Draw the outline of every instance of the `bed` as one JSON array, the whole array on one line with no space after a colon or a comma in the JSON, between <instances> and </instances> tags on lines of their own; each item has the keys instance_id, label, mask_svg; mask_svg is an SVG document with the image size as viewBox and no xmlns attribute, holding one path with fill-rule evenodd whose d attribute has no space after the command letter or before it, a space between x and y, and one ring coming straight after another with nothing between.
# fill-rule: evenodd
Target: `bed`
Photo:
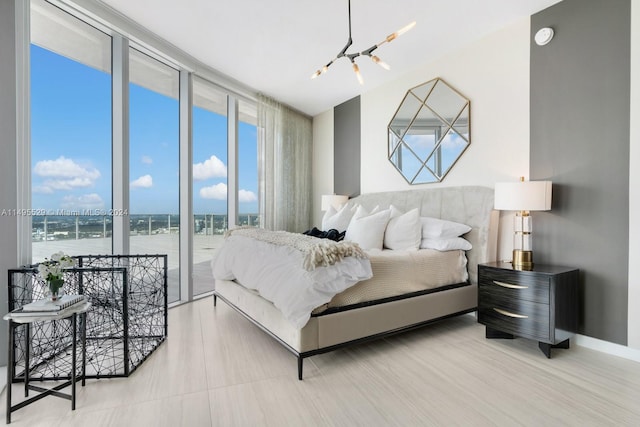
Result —
<instances>
[{"instance_id":1,"label":"bed","mask_svg":"<svg viewBox=\"0 0 640 427\"><path fill-rule=\"evenodd\" d=\"M360 303L350 303L337 307L323 306L314 311L303 327L295 327L273 303L261 297L260 293L244 287L233 280L215 279L214 308L219 298L274 338L297 357L299 380L303 378L303 362L305 358L374 339L417 328L438 320L475 311L477 306L477 264L496 260L498 213L493 208L493 189L476 186L466 186L363 194L350 200L349 205L360 205L370 210L377 206L383 209L391 205L406 211L419 207L421 216L444 219L469 225L472 229L463 236L471 243L472 248L466 252L468 279L461 282Z\"/></svg>"}]
</instances>

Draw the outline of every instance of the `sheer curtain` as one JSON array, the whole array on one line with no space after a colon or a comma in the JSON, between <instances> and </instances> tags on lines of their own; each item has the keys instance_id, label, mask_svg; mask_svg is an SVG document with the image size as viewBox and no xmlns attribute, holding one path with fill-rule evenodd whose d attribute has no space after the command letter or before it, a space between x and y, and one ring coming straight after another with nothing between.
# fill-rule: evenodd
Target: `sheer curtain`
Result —
<instances>
[{"instance_id":1,"label":"sheer curtain","mask_svg":"<svg viewBox=\"0 0 640 427\"><path fill-rule=\"evenodd\" d=\"M258 95L258 159L260 194L260 211L263 216L262 223L266 229L299 232L309 229L311 223L312 185L311 181L312 153L312 119L262 95Z\"/></svg>"}]
</instances>

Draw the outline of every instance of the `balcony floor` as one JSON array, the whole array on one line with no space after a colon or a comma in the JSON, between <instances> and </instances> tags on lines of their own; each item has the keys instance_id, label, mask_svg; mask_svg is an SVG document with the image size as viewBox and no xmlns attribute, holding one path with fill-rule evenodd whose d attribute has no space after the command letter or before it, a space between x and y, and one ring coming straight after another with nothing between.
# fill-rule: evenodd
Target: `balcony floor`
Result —
<instances>
[{"instance_id":1,"label":"balcony floor","mask_svg":"<svg viewBox=\"0 0 640 427\"><path fill-rule=\"evenodd\" d=\"M168 301L171 303L179 300L179 233L167 234L135 235L130 237L130 253L139 255L146 254L168 254ZM36 262L40 261L54 253L60 251L70 255L96 255L111 254L111 238L92 238L90 239L68 239L48 241L32 242L32 259ZM210 264L216 249L220 246L223 240L223 235L194 235L193 264L193 277L194 295L212 291L214 287Z\"/></svg>"}]
</instances>

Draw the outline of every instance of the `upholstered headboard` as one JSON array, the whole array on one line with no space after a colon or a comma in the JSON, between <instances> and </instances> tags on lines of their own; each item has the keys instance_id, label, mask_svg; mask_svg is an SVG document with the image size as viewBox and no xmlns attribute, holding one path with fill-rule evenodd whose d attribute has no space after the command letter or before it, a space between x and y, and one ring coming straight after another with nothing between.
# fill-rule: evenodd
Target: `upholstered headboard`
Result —
<instances>
[{"instance_id":1,"label":"upholstered headboard","mask_svg":"<svg viewBox=\"0 0 640 427\"><path fill-rule=\"evenodd\" d=\"M464 236L474 247L467 253L469 274L471 283L477 284L477 264L497 260L497 235L499 215L493 208L494 204L494 189L478 186L462 186L460 187L451 187L372 193L360 195L350 200L349 204L359 203L368 209L372 209L376 206L386 208L391 204L404 211L419 207L422 216L434 217L462 223L472 227L471 231Z\"/></svg>"}]
</instances>

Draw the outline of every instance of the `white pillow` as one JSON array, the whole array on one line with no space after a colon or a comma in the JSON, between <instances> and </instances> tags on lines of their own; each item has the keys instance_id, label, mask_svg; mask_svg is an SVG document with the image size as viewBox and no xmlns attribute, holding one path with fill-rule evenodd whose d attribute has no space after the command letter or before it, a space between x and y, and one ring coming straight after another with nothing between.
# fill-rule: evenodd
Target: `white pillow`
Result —
<instances>
[{"instance_id":1,"label":"white pillow","mask_svg":"<svg viewBox=\"0 0 640 427\"><path fill-rule=\"evenodd\" d=\"M421 217L422 229L422 239L429 238L451 238L460 236L470 231L471 227L467 225L437 218L425 217Z\"/></svg>"},{"instance_id":2,"label":"white pillow","mask_svg":"<svg viewBox=\"0 0 640 427\"><path fill-rule=\"evenodd\" d=\"M468 250L472 249L472 244L465 239L461 237L455 237L451 238L435 239L430 238L422 239L420 246L421 249L434 249L440 251L463 250Z\"/></svg>"},{"instance_id":3,"label":"white pillow","mask_svg":"<svg viewBox=\"0 0 640 427\"><path fill-rule=\"evenodd\" d=\"M341 232L346 230L353 215L354 215L355 209L349 208L346 204L338 211L332 206L326 211L322 219L322 230L325 231L332 229L335 229Z\"/></svg>"},{"instance_id":4,"label":"white pillow","mask_svg":"<svg viewBox=\"0 0 640 427\"><path fill-rule=\"evenodd\" d=\"M404 214L398 209L392 205L390 207L391 214L384 236L384 247L394 250L405 250L407 249L416 250L420 247L422 229L419 210L418 208L413 209Z\"/></svg>"},{"instance_id":5,"label":"white pillow","mask_svg":"<svg viewBox=\"0 0 640 427\"><path fill-rule=\"evenodd\" d=\"M345 239L357 243L363 250L376 249L382 249L384 237L384 233L390 216L390 210L385 210L370 214L360 205L353 216L346 231Z\"/></svg>"}]
</instances>

